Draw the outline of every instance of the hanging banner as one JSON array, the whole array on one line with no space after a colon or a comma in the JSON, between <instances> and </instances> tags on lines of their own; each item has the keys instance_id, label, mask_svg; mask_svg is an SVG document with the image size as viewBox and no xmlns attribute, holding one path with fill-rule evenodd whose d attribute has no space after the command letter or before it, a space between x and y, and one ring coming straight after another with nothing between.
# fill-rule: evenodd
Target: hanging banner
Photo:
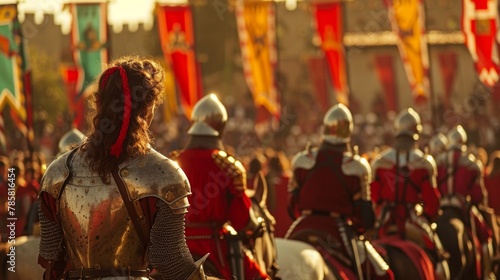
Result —
<instances>
[{"instance_id":1,"label":"hanging banner","mask_svg":"<svg viewBox=\"0 0 500 280\"><path fill-rule=\"evenodd\" d=\"M82 131L84 128L85 104L84 100L80 99L77 90L77 84L79 76L79 69L74 65L62 64L60 68L61 72L62 79L64 83L70 111L73 114L72 127L76 128Z\"/></svg>"},{"instance_id":2,"label":"hanging banner","mask_svg":"<svg viewBox=\"0 0 500 280\"><path fill-rule=\"evenodd\" d=\"M375 65L376 71L385 94L385 103L387 106L387 110L395 112L399 112L398 106L398 102L396 92L396 85L394 68L393 63L393 56L389 54L375 55Z\"/></svg>"},{"instance_id":3,"label":"hanging banner","mask_svg":"<svg viewBox=\"0 0 500 280\"><path fill-rule=\"evenodd\" d=\"M499 74L498 70L499 65L498 46L495 37L498 31L499 24L498 5L498 0L463 0L462 19L462 29L465 39L465 43L475 63L475 67L481 82L488 87L492 87L498 83L499 79Z\"/></svg>"},{"instance_id":4,"label":"hanging banner","mask_svg":"<svg viewBox=\"0 0 500 280\"><path fill-rule=\"evenodd\" d=\"M98 76L101 73L103 65L108 64L108 42L107 3L87 3L85 4L70 4L70 10L72 15L71 44L73 51L73 56L75 64L78 70L78 79L76 85L76 90L78 99L73 102L83 102L82 98L86 97L88 93L87 88Z\"/></svg>"},{"instance_id":5,"label":"hanging banner","mask_svg":"<svg viewBox=\"0 0 500 280\"><path fill-rule=\"evenodd\" d=\"M450 99L453 87L454 79L456 75L457 69L457 54L453 52L445 52L438 55L441 74L443 80L444 86L444 100L443 100L445 108L451 108Z\"/></svg>"},{"instance_id":6,"label":"hanging banner","mask_svg":"<svg viewBox=\"0 0 500 280\"><path fill-rule=\"evenodd\" d=\"M200 75L194 49L194 32L193 27L192 14L189 6L185 5L179 6L159 6L157 10L158 21L161 43L164 56L173 71L180 95L179 101L186 116L190 119L192 110L196 102L202 97L202 91Z\"/></svg>"},{"instance_id":7,"label":"hanging banner","mask_svg":"<svg viewBox=\"0 0 500 280\"><path fill-rule=\"evenodd\" d=\"M428 76L429 62L427 43L425 35L425 23L424 4L422 0L385 0L389 13L389 17L393 31L398 37L398 47L401 58L403 62L412 93L413 98L415 105L424 105L428 103L430 94L430 85Z\"/></svg>"},{"instance_id":8,"label":"hanging banner","mask_svg":"<svg viewBox=\"0 0 500 280\"><path fill-rule=\"evenodd\" d=\"M321 47L324 53L329 66L330 73L337 101L347 106L349 105L349 90L347 80L345 57L345 52L343 44L342 5L341 3L329 3L327 4L317 4L315 7L315 13L317 26L317 30L321 39Z\"/></svg>"},{"instance_id":9,"label":"hanging banner","mask_svg":"<svg viewBox=\"0 0 500 280\"><path fill-rule=\"evenodd\" d=\"M280 117L280 104L279 95L276 86L276 81L275 72L277 60L276 46L275 17L275 10L273 2L248 2L238 1L236 5L236 16L238 31L244 70L245 79L253 97L256 110L256 129L258 134L261 135L271 128L275 126Z\"/></svg>"},{"instance_id":10,"label":"hanging banner","mask_svg":"<svg viewBox=\"0 0 500 280\"><path fill-rule=\"evenodd\" d=\"M17 7L14 5L1 5L0 8L0 92L0 112L8 104L22 120L26 120L26 115L24 89L24 69L25 65L20 24L17 19Z\"/></svg>"}]
</instances>

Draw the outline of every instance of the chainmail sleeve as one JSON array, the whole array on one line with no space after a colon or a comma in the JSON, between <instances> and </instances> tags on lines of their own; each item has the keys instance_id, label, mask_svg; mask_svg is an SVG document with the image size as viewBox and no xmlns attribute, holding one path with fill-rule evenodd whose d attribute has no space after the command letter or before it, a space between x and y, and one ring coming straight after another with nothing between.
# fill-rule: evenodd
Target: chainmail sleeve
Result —
<instances>
[{"instance_id":1,"label":"chainmail sleeve","mask_svg":"<svg viewBox=\"0 0 500 280\"><path fill-rule=\"evenodd\" d=\"M63 237L62 232L60 226L56 222L51 220L47 218L42 210L42 203L40 203L38 208L41 233L41 237L39 249L39 255L46 260L57 260L60 249L59 245Z\"/></svg>"},{"instance_id":2,"label":"chainmail sleeve","mask_svg":"<svg viewBox=\"0 0 500 280\"><path fill-rule=\"evenodd\" d=\"M181 280L186 279L196 268L191 254L187 246L185 238L185 219L184 214L174 214L168 205L162 201L158 201L157 205L159 209L152 227L150 235L150 239L149 260L151 265L158 270L163 279L177 279Z\"/></svg>"}]
</instances>

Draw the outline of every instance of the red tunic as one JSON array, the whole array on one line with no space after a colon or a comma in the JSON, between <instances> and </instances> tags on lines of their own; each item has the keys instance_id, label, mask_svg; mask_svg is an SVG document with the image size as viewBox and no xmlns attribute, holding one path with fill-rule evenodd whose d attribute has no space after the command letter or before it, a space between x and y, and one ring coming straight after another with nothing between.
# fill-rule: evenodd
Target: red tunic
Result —
<instances>
[{"instance_id":1,"label":"red tunic","mask_svg":"<svg viewBox=\"0 0 500 280\"><path fill-rule=\"evenodd\" d=\"M455 195L459 195L463 197L470 196L473 204L483 203L484 198L484 194L478 179L481 175L477 170L461 164L460 165L460 158L464 157L462 151L456 150L451 153L453 153L453 161L449 163L453 166L454 173L448 176L453 176L453 186L451 192ZM447 177L448 167L445 162L438 162L438 175L437 179L439 190L443 196L450 194L447 185Z\"/></svg>"},{"instance_id":2,"label":"red tunic","mask_svg":"<svg viewBox=\"0 0 500 280\"><path fill-rule=\"evenodd\" d=\"M400 236L405 237L406 232L405 227L405 223L411 220L411 213L417 203L423 203L423 211L429 220L437 216L439 208L440 194L436 187L433 179L435 175L430 169L434 163L433 158L427 158L418 150L403 152L409 162L404 164L406 167L398 167L396 163L397 156L394 149L390 149L380 156L373 164L374 180L371 184L371 191L372 199L378 206L383 204L388 213L387 219L383 221L379 234L384 235L395 225L397 226L397 231ZM434 247L431 240L426 240L427 247ZM378 213L379 216L385 213Z\"/></svg>"},{"instance_id":3,"label":"red tunic","mask_svg":"<svg viewBox=\"0 0 500 280\"><path fill-rule=\"evenodd\" d=\"M494 209L496 215L500 215L500 173L496 173L498 174L486 176L485 179L485 184L488 194L488 205Z\"/></svg>"},{"instance_id":4,"label":"red tunic","mask_svg":"<svg viewBox=\"0 0 500 280\"><path fill-rule=\"evenodd\" d=\"M249 223L251 202L244 192L244 186L235 185L231 174L215 162L214 157L220 150L214 149L191 149L180 152L176 160L188 178L191 186L192 195L189 199L191 204L186 215L186 235L188 247L193 255L202 256L210 252L209 259L223 275L224 279L232 279L231 265L229 261L228 251L226 241L219 238L223 233L222 225L228 221L237 232L241 230ZM246 279L265 279L267 276L252 259L245 256L245 271Z\"/></svg>"},{"instance_id":5,"label":"red tunic","mask_svg":"<svg viewBox=\"0 0 500 280\"><path fill-rule=\"evenodd\" d=\"M287 212L288 183L290 179L289 176L283 173L279 176L274 177L269 183L269 193L274 195L269 195L269 199L273 199L275 201L268 203L274 207L269 207L272 216L276 219L275 232L275 237L284 237L288 229L292 223L291 219Z\"/></svg>"},{"instance_id":6,"label":"red tunic","mask_svg":"<svg viewBox=\"0 0 500 280\"><path fill-rule=\"evenodd\" d=\"M357 176L350 176L344 175L341 169L344 156L344 153L332 150L319 150L316 159L316 163L314 169L308 169L298 168L294 170L294 179L300 187L299 194L294 197L291 202L291 206L296 216L299 216L303 210L310 210L327 213L332 212L342 215L345 218L353 220L355 227L364 227L359 211L354 207L353 198L355 194L360 192L360 178Z\"/></svg>"},{"instance_id":7,"label":"red tunic","mask_svg":"<svg viewBox=\"0 0 500 280\"><path fill-rule=\"evenodd\" d=\"M361 232L372 225L363 221L361 210L353 203L361 191L361 181L359 176L345 175L342 168L345 156L344 152L329 148L326 143L317 152L314 165L309 169L294 166L294 180L298 188L293 191L290 208L295 216L303 215L294 222L287 234L287 238L296 239L310 243L323 253L325 253L325 260L335 267L345 270L347 265L336 260L336 258L350 259L350 253L352 249L349 239L356 232L351 232L351 236L346 235L350 228L347 224L347 220L351 220L354 229ZM362 263L363 274L369 274L376 279L392 279L392 271L380 276L374 276L373 268L369 262ZM355 275L344 275L344 279L356 279ZM337 252L333 257L329 255L328 250L333 250ZM352 266L346 270L353 270ZM320 241L311 241L316 238Z\"/></svg>"}]
</instances>

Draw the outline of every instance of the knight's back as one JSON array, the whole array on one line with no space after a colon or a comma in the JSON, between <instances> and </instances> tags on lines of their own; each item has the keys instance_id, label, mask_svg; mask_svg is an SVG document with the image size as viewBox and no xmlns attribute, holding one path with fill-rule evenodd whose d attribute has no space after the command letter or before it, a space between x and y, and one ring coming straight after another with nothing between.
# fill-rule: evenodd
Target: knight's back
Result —
<instances>
[{"instance_id":1,"label":"knight's back","mask_svg":"<svg viewBox=\"0 0 500 280\"><path fill-rule=\"evenodd\" d=\"M145 249L130 219L121 195L117 186L111 175L109 182L104 183L99 175L91 171L82 151L77 151L72 159L68 160L68 153L61 156L49 166L42 182L42 191L50 194L58 203L58 219L64 234L71 264L75 268L96 268L147 269L147 260ZM151 198L163 201L171 207L173 213L185 213L189 205L187 199L190 192L190 187L186 177L180 168L172 161L152 149L145 155L126 161L119 166L119 173L125 184L132 201L138 201L145 198ZM62 190L63 183L69 175L68 181Z\"/></svg>"}]
</instances>

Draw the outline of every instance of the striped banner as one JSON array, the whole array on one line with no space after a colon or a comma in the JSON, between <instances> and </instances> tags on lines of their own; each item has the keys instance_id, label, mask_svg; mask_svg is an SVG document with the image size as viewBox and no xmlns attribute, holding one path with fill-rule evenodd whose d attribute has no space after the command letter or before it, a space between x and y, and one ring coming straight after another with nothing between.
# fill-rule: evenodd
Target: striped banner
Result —
<instances>
[{"instance_id":1,"label":"striped banner","mask_svg":"<svg viewBox=\"0 0 500 280\"><path fill-rule=\"evenodd\" d=\"M21 32L21 26L17 18L17 8L14 3L13 5L1 5L0 8L0 112L8 104L22 120L26 119L26 115L24 91L24 71L23 48Z\"/></svg>"},{"instance_id":2,"label":"striped banner","mask_svg":"<svg viewBox=\"0 0 500 280\"><path fill-rule=\"evenodd\" d=\"M236 5L236 17L245 77L248 86L253 96L257 114L256 121L256 129L259 134L270 128L274 127L276 122L280 117L280 104L279 95L276 87L275 72L277 61L275 23L275 10L273 2L248 2L238 1Z\"/></svg>"},{"instance_id":3,"label":"striped banner","mask_svg":"<svg viewBox=\"0 0 500 280\"><path fill-rule=\"evenodd\" d=\"M108 58L107 3L87 3L83 4L70 4L70 10L72 15L71 42L71 46L73 50L73 58L78 70L78 78L76 86L76 91L79 98L73 102L83 102L82 98L86 97L88 93L86 89L102 71L102 66L108 62Z\"/></svg>"},{"instance_id":4,"label":"striped banner","mask_svg":"<svg viewBox=\"0 0 500 280\"><path fill-rule=\"evenodd\" d=\"M405 69L412 93L414 103L418 105L424 105L428 103L430 92L430 84L428 76L429 68L429 61L427 43L425 35L425 25L424 2L421 0L385 0L389 13L389 17L393 31L398 37L398 47Z\"/></svg>"},{"instance_id":5,"label":"striped banner","mask_svg":"<svg viewBox=\"0 0 500 280\"><path fill-rule=\"evenodd\" d=\"M186 116L190 119L192 110L197 101L201 98L202 90L200 74L194 50L194 33L191 10L189 6L185 5L179 6L159 6L157 10L158 21L161 43L164 56L174 74L180 94L179 100Z\"/></svg>"},{"instance_id":6,"label":"striped banner","mask_svg":"<svg viewBox=\"0 0 500 280\"><path fill-rule=\"evenodd\" d=\"M498 47L496 38L499 26L498 0L463 0L462 28L465 38L465 43L475 63L475 67L481 82L488 87L492 87L498 83L499 79L499 62Z\"/></svg>"}]
</instances>

